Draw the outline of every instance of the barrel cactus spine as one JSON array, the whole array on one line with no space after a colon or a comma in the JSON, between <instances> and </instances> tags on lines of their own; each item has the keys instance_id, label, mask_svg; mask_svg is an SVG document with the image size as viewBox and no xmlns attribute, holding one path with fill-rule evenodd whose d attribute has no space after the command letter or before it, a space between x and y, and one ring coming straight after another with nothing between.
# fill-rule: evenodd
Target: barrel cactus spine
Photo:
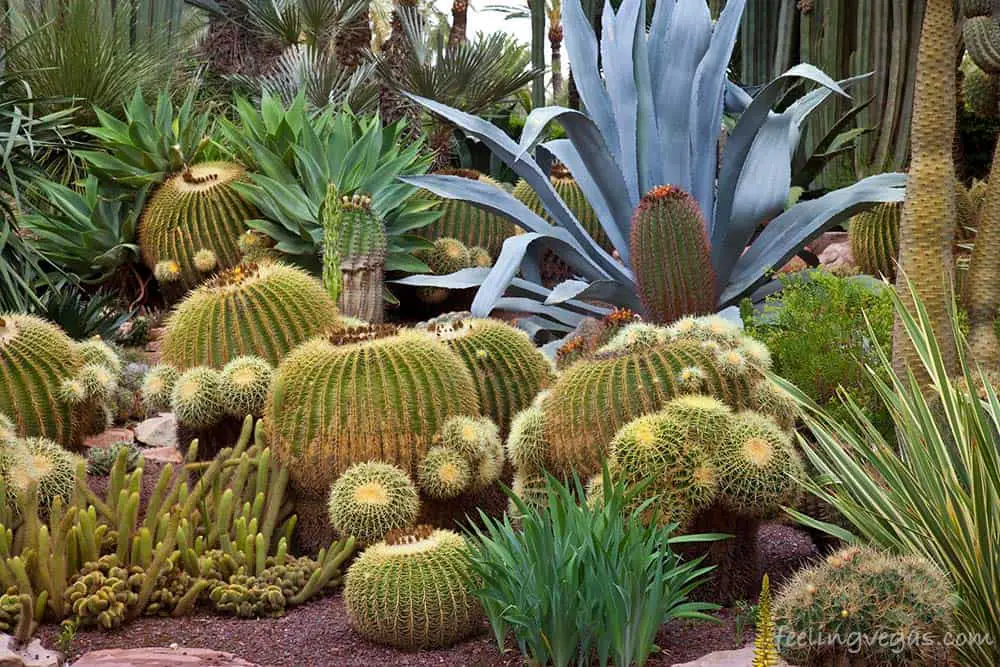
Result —
<instances>
[{"instance_id":1,"label":"barrel cactus spine","mask_svg":"<svg viewBox=\"0 0 1000 667\"><path fill-rule=\"evenodd\" d=\"M525 333L503 322L496 320L456 316L438 318L428 325L429 330L459 355L470 372L475 383L481 409L500 429L502 433L506 433L515 414L529 405L537 394L549 385L554 375L551 363L535 346Z\"/></svg>"},{"instance_id":2,"label":"barrel cactus spine","mask_svg":"<svg viewBox=\"0 0 1000 667\"><path fill-rule=\"evenodd\" d=\"M220 370L238 356L255 355L274 365L300 342L329 330L338 324L336 305L328 296L319 281L299 269L275 263L243 264L218 274L189 294L174 310L168 319L162 345L162 362L184 370L198 366L209 366Z\"/></svg>"},{"instance_id":3,"label":"barrel cactus spine","mask_svg":"<svg viewBox=\"0 0 1000 667\"><path fill-rule=\"evenodd\" d=\"M470 247L477 246L485 250L490 259L497 256L505 239L515 234L518 229L504 217L480 208L461 200L442 199L430 193L424 195L440 201L435 207L442 212L441 218L418 230L417 234L432 241L442 238L453 238ZM491 178L474 169L443 169L432 173L436 175L456 176L500 188L500 184Z\"/></svg>"},{"instance_id":4,"label":"barrel cactus spine","mask_svg":"<svg viewBox=\"0 0 1000 667\"><path fill-rule=\"evenodd\" d=\"M245 178L246 170L238 164L225 162L205 162L192 165L170 177L158 187L144 209L139 224L139 244L142 257L148 267L169 280L175 278L189 289L204 279L207 256L201 251L210 251L215 259L208 271L235 266L241 259L238 242L247 220L257 217L255 209L244 201L229 185ZM178 273L173 275L158 267L164 262L176 262ZM200 262L195 262L200 253Z\"/></svg>"},{"instance_id":5,"label":"barrel cactus spine","mask_svg":"<svg viewBox=\"0 0 1000 667\"><path fill-rule=\"evenodd\" d=\"M478 415L479 405L472 378L457 354L425 332L376 325L338 331L325 338L316 338L296 348L277 368L265 411L266 421L273 456L289 469L293 486L298 493L314 497L325 495L334 479L355 463L376 459L395 464L412 476L442 425L452 415Z\"/></svg>"},{"instance_id":6,"label":"barrel cactus spine","mask_svg":"<svg viewBox=\"0 0 1000 667\"><path fill-rule=\"evenodd\" d=\"M648 319L653 322L668 323L686 315L699 315L714 312L716 303L716 290L715 277L711 267L711 253L704 219L696 201L688 194L673 186L659 186L643 196L632 217L630 245L638 292Z\"/></svg>"},{"instance_id":7,"label":"barrel cactus spine","mask_svg":"<svg viewBox=\"0 0 1000 667\"><path fill-rule=\"evenodd\" d=\"M391 531L411 528L415 523L419 510L419 501L417 491L409 476L396 466L376 461L357 463L347 469L331 486L328 502L328 512L331 525L342 536L354 536L360 545L372 544L381 540Z\"/></svg>"},{"instance_id":8,"label":"barrel cactus spine","mask_svg":"<svg viewBox=\"0 0 1000 667\"><path fill-rule=\"evenodd\" d=\"M373 642L410 650L448 647L477 631L482 618L482 610L472 591L475 581L468 558L469 546L461 535L451 531L419 526L411 531L398 531L365 550L347 571L344 598L352 628Z\"/></svg>"}]
</instances>

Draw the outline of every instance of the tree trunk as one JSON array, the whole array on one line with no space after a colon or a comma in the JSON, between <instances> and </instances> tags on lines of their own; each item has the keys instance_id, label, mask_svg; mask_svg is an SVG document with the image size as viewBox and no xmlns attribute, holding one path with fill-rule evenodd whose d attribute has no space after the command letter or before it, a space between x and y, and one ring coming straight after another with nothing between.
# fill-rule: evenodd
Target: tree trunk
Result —
<instances>
[{"instance_id":1,"label":"tree trunk","mask_svg":"<svg viewBox=\"0 0 1000 667\"><path fill-rule=\"evenodd\" d=\"M561 62L561 46L563 39L563 26L559 23L554 23L549 28L548 35L550 43L551 57L551 77L553 96L559 96L562 92L563 86L563 82Z\"/></svg>"},{"instance_id":2,"label":"tree trunk","mask_svg":"<svg viewBox=\"0 0 1000 667\"><path fill-rule=\"evenodd\" d=\"M449 35L449 40L448 44L451 49L466 41L467 35L468 0L454 0L452 7L452 23Z\"/></svg>"},{"instance_id":3,"label":"tree trunk","mask_svg":"<svg viewBox=\"0 0 1000 667\"><path fill-rule=\"evenodd\" d=\"M956 357L950 312L951 304L950 276L953 263L952 247L956 216L953 147L956 125L953 9L951 0L928 0L925 13L918 54L911 137L912 161L906 184L906 196L901 219L899 260L901 279L896 281L900 299L913 312L913 302L907 279L927 310L947 368L954 373ZM908 368L925 385L930 379L898 317L894 328L893 367L895 372L904 378Z\"/></svg>"},{"instance_id":4,"label":"tree trunk","mask_svg":"<svg viewBox=\"0 0 1000 667\"><path fill-rule=\"evenodd\" d=\"M417 0L395 0L395 6L391 21L391 33L383 46L383 53L390 66L392 81L382 81L379 98L379 106L382 119L384 123L391 123L406 117L416 117L412 104L393 87L394 83L402 80L408 51L411 47L400 17L400 11L417 9Z\"/></svg>"},{"instance_id":5,"label":"tree trunk","mask_svg":"<svg viewBox=\"0 0 1000 667\"><path fill-rule=\"evenodd\" d=\"M346 24L335 37L335 54L337 62L341 67L352 70L359 66L364 60L365 52L370 48L372 35L370 23L370 10L366 7L351 21Z\"/></svg>"}]
</instances>

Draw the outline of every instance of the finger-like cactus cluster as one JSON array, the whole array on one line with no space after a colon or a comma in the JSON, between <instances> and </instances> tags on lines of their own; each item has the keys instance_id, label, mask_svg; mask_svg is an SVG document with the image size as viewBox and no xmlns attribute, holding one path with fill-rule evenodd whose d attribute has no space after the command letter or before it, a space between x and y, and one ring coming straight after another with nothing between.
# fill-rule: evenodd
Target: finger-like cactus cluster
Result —
<instances>
[{"instance_id":1,"label":"finger-like cactus cluster","mask_svg":"<svg viewBox=\"0 0 1000 667\"><path fill-rule=\"evenodd\" d=\"M497 255L505 239L516 233L516 227L504 217L480 208L461 200L439 198L431 193L426 192L421 195L439 201L434 210L441 210L441 218L416 231L419 235L432 241L442 238L456 239L468 247L479 247L484 249L490 259ZM433 173L440 175L457 176L500 188L500 184L489 177L473 169L443 169Z\"/></svg>"},{"instance_id":2,"label":"finger-like cactus cluster","mask_svg":"<svg viewBox=\"0 0 1000 667\"><path fill-rule=\"evenodd\" d=\"M951 628L953 598L946 578L928 562L916 557L897 556L852 546L830 555L824 563L800 571L785 583L775 602L774 611L779 650L788 661L799 664L913 665L947 664L948 660L944 639Z\"/></svg>"},{"instance_id":3,"label":"finger-like cactus cluster","mask_svg":"<svg viewBox=\"0 0 1000 667\"><path fill-rule=\"evenodd\" d=\"M241 257L238 242L247 220L257 217L255 209L244 201L229 185L245 178L245 169L237 164L221 162L206 162L193 165L168 179L158 187L144 209L139 227L139 244L143 260L160 281L178 282L189 289L203 280L217 267L228 268L238 264Z\"/></svg>"},{"instance_id":4,"label":"finger-like cactus cluster","mask_svg":"<svg viewBox=\"0 0 1000 667\"><path fill-rule=\"evenodd\" d=\"M183 370L203 365L221 370L226 364L240 356L255 355L274 365L301 342L329 330L338 324L336 307L317 280L299 269L273 263L259 264L242 264L221 273L190 293L176 308L167 321L161 349L162 361Z\"/></svg>"},{"instance_id":5,"label":"finger-like cactus cluster","mask_svg":"<svg viewBox=\"0 0 1000 667\"><path fill-rule=\"evenodd\" d=\"M330 491L328 506L330 522L340 535L355 537L359 544L371 544L382 540L389 531L410 528L415 524L419 510L419 501L416 488L407 473L393 465L374 461L355 464L347 469L333 484Z\"/></svg>"},{"instance_id":6,"label":"finger-like cactus cluster","mask_svg":"<svg viewBox=\"0 0 1000 667\"><path fill-rule=\"evenodd\" d=\"M471 591L475 583L467 555L469 547L462 535L446 530L434 530L424 525L411 531L398 531L365 550L348 570L344 592L349 621L353 629L371 641L409 650L447 647L465 638L477 630L482 617L481 607Z\"/></svg>"},{"instance_id":7,"label":"finger-like cactus cluster","mask_svg":"<svg viewBox=\"0 0 1000 667\"><path fill-rule=\"evenodd\" d=\"M448 347L426 332L372 326L339 331L325 339L315 339L298 347L278 367L265 411L271 446L278 461L289 468L295 491L316 498L325 498L333 481L353 464L373 460L395 464L412 476L447 418L454 415L478 415L479 405L473 380L461 359Z\"/></svg>"},{"instance_id":8,"label":"finger-like cactus cluster","mask_svg":"<svg viewBox=\"0 0 1000 667\"><path fill-rule=\"evenodd\" d=\"M143 569L138 566L123 566L115 555L102 556L97 562L87 563L66 589L66 602L77 623L82 626L95 625L107 629L117 628L126 620L129 610L137 604L145 577Z\"/></svg>"}]
</instances>

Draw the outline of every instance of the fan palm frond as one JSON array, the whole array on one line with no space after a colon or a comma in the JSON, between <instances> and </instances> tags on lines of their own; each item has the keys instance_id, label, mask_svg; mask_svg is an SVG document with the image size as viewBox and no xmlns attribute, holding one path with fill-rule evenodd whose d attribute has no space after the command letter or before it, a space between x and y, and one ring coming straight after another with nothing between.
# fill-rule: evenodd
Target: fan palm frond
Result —
<instances>
[{"instance_id":1,"label":"fan palm frond","mask_svg":"<svg viewBox=\"0 0 1000 667\"><path fill-rule=\"evenodd\" d=\"M283 104L290 105L297 95L302 93L309 104L317 108L329 105L339 106L345 104L355 111L361 113L373 110L377 101L378 90L374 82L374 65L362 64L351 70L340 66L334 55L304 44L287 47L273 64L269 73L260 77L234 76L229 79L236 84L260 94L270 94L280 98Z\"/></svg>"}]
</instances>

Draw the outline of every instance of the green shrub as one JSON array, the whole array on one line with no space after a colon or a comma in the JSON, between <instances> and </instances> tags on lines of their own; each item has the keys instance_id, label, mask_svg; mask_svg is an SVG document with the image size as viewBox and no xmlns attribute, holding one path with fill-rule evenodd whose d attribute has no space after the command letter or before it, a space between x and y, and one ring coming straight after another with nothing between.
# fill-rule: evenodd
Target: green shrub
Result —
<instances>
[{"instance_id":1,"label":"green shrub","mask_svg":"<svg viewBox=\"0 0 1000 667\"><path fill-rule=\"evenodd\" d=\"M679 542L715 540L711 535L674 537L675 525L660 526L642 521L645 506L627 512L633 492L611 482L605 469L601 502L591 506L577 501L585 495L578 476L570 487L549 476L546 482L547 505L536 509L510 494L520 516L521 530L513 529L509 519L499 520L480 513L483 526L474 528L471 557L472 569L482 583L474 591L483 605L498 644L501 648L508 633L512 633L520 650L530 663L560 667L573 664L589 664L595 656L599 665L643 665L654 649L654 638L661 625L672 618L707 618L704 613L714 606L686 600L710 568L700 567L699 559L682 563L669 546Z\"/></svg>"},{"instance_id":2,"label":"green shrub","mask_svg":"<svg viewBox=\"0 0 1000 667\"><path fill-rule=\"evenodd\" d=\"M996 612L996 602L1000 597L1000 554L995 546L1000 531L1000 439L996 426L1000 421L1000 399L991 384L985 383L982 397L964 389L979 385L982 375L963 362L959 379L949 377L928 314L914 293L914 314L890 291L893 307L930 380L927 388L892 373L888 354L881 354L866 379L890 409L897 437L885 438L859 406L848 405L848 420L824 409L786 381L775 380L797 398L816 444L805 448L807 457L824 478L805 484L809 491L838 510L852 528L848 530L795 515L804 523L846 540L864 539L902 556L921 556L943 571L954 585L958 598L954 613L955 630L971 640L953 647L957 664L1000 665L1000 616ZM964 350L965 342L955 321L957 347Z\"/></svg>"},{"instance_id":3,"label":"green shrub","mask_svg":"<svg viewBox=\"0 0 1000 667\"><path fill-rule=\"evenodd\" d=\"M772 355L774 372L794 384L819 404L837 414L845 415L844 401L837 389L842 386L883 433L892 433L889 415L873 390L864 380L864 364L877 363L879 351L888 353L891 348L893 314L891 298L886 289L863 278L842 278L820 270L810 272L807 278L791 277L784 279L784 290L768 299L762 312L753 312L744 305L743 317L747 333L766 344ZM874 336L869 334L866 317L871 323Z\"/></svg>"}]
</instances>

